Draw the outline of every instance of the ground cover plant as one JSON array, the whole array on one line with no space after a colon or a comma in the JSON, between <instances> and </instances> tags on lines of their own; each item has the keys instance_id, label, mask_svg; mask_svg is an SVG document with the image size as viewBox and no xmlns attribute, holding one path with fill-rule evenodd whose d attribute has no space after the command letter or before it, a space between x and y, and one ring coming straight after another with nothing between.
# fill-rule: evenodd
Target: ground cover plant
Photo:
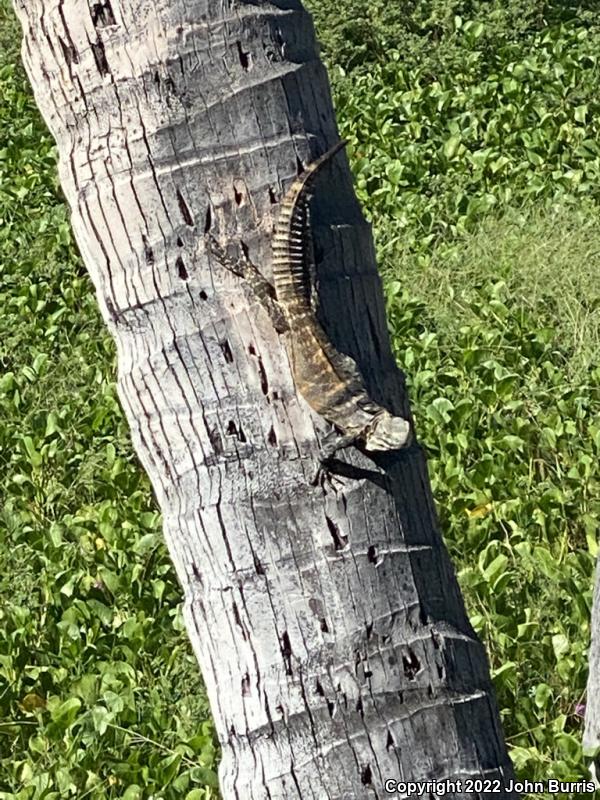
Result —
<instances>
[{"instance_id":1,"label":"ground cover plant","mask_svg":"<svg viewBox=\"0 0 600 800\"><path fill-rule=\"evenodd\" d=\"M580 746L593 571L600 509L597 463L600 454L599 101L600 26L587 3L532 0L412 0L394 7L379 0L349 0L347 17L332 16L330 3L311 2L332 79L341 133L347 138L359 196L374 225L396 354L407 375L420 436L430 455L430 470L440 517L473 622L487 646L511 754L519 777L575 779L586 774ZM132 454L127 428L114 391L114 348L99 318L92 289L74 246L57 182L55 148L37 113L18 58L18 30L7 0L0 2L0 579L0 800L56 798L215 798L217 750L205 695L180 619L180 593L164 547L149 484Z\"/></svg>"}]
</instances>

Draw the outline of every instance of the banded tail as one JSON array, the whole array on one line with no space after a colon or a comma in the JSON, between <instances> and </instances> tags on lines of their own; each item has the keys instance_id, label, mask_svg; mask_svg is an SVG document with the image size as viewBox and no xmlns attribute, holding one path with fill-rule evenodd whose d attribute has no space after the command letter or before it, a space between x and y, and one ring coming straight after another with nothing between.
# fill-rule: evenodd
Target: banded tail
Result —
<instances>
[{"instance_id":1,"label":"banded tail","mask_svg":"<svg viewBox=\"0 0 600 800\"><path fill-rule=\"evenodd\" d=\"M273 274L275 291L279 302L306 305L310 305L310 281L308 273L313 256L309 219L308 203L312 186L321 168L339 151L346 145L346 141L341 140L310 164L293 182L282 200L273 235Z\"/></svg>"}]
</instances>

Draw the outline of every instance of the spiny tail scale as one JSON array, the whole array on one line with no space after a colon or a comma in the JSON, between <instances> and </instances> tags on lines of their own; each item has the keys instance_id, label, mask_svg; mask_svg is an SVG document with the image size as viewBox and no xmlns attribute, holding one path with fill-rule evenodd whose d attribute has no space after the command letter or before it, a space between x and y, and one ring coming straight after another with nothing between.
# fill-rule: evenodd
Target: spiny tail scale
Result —
<instances>
[{"instance_id":1,"label":"spiny tail scale","mask_svg":"<svg viewBox=\"0 0 600 800\"><path fill-rule=\"evenodd\" d=\"M307 272L309 268L307 261L312 255L312 241L306 241L306 237L310 235L310 226L307 222L310 191L321 168L339 151L345 146L346 142L342 140L338 142L308 166L305 171L294 180L281 202L279 214L275 224L273 240L273 270L275 291L279 302L295 306L310 305L310 281Z\"/></svg>"}]
</instances>

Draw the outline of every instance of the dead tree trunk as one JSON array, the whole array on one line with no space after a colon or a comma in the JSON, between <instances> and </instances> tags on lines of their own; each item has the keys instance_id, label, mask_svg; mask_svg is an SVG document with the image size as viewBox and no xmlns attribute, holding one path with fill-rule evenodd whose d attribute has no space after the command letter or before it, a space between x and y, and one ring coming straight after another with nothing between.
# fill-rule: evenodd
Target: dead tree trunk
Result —
<instances>
[{"instance_id":1,"label":"dead tree trunk","mask_svg":"<svg viewBox=\"0 0 600 800\"><path fill-rule=\"evenodd\" d=\"M184 592L186 625L204 676L222 746L221 785L224 798L340 799L384 797L386 781L464 779L447 797L512 797L511 769L503 741L485 655L470 626L436 522L424 457L418 446L373 462L357 451L349 452L340 485L310 486L320 436L329 428L296 393L283 342L239 280L210 259L203 244L206 231L241 246L269 276L272 212L298 168L338 139L326 73L318 58L311 20L298 0L89 0L14 0L24 31L23 57L40 108L59 146L61 179L78 244L94 282L103 315L118 345L118 390L129 421L136 450L151 479L164 516L164 533ZM357 359L373 398L396 413L409 413L402 380L391 355L370 230L357 207L346 162L340 159L331 167L329 184L318 190L313 214L323 322L337 348ZM416 796L417 790L400 788L398 796Z\"/></svg>"}]
</instances>

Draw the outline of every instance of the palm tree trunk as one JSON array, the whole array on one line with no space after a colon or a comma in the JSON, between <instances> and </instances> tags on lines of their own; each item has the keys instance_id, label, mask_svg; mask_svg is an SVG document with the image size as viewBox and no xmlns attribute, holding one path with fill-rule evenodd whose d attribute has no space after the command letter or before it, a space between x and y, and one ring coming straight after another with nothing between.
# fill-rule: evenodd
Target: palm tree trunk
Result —
<instances>
[{"instance_id":1,"label":"palm tree trunk","mask_svg":"<svg viewBox=\"0 0 600 800\"><path fill-rule=\"evenodd\" d=\"M589 665L589 671L587 684L584 733L583 740L584 753L593 757L592 766L592 774L596 781L596 785L600 787L600 656L600 558L597 562L591 621L591 641L588 661Z\"/></svg>"},{"instance_id":2,"label":"palm tree trunk","mask_svg":"<svg viewBox=\"0 0 600 800\"><path fill-rule=\"evenodd\" d=\"M207 232L244 249L268 277L272 212L299 166L337 141L336 127L326 74L318 57L311 20L298 0L155 0L98 0L14 0L24 31L23 56L38 104L59 146L61 183L70 206L76 239L95 285L101 310L118 346L118 387L138 454L152 481L164 518L164 533L184 592L187 629L203 673L223 751L220 776L224 798L348 799L386 797L385 780L488 779L489 785L463 783L446 797L512 797L511 773L483 649L470 626L437 525L423 453L418 446L374 462L353 450L339 484L309 485L325 422L310 410L294 386L283 341L239 280L208 257L203 240ZM403 383L391 353L371 235L354 197L347 163L338 157L317 195L313 214L323 322L337 347L357 359L373 398L397 413L409 414ZM396 796L414 796L417 790L401 788Z\"/></svg>"}]
</instances>

